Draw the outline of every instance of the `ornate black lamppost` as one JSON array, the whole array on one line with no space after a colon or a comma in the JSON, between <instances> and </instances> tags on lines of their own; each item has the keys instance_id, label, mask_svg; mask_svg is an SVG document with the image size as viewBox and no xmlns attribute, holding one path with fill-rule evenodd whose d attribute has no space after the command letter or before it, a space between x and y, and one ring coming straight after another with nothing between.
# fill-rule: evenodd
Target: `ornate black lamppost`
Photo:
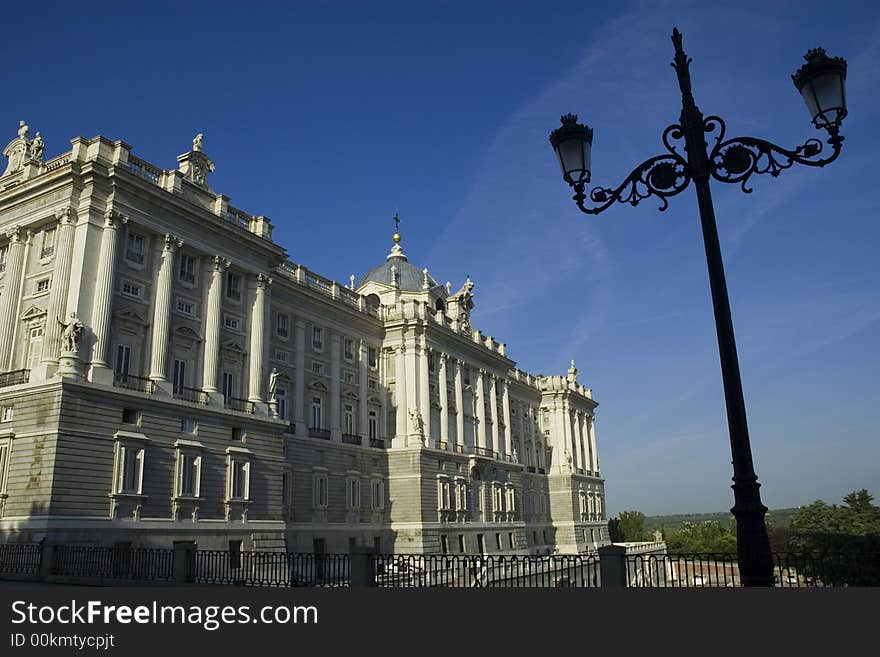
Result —
<instances>
[{"instance_id":1,"label":"ornate black lamppost","mask_svg":"<svg viewBox=\"0 0 880 657\"><path fill-rule=\"evenodd\" d=\"M793 150L787 150L761 139L750 137L725 138L725 122L718 116L703 117L692 96L688 58L682 48L682 34L675 28L672 35L675 51L673 63L682 95L680 122L665 129L661 138L668 154L655 156L638 165L617 188L594 187L589 195L594 207L586 207L585 185L591 181L590 152L594 130L577 122L577 115L562 116L562 125L549 136L560 163L564 179L575 191L574 199L578 207L587 214L598 214L617 202L636 205L642 200L656 195L661 201L660 211L668 207L668 198L680 193L693 181L696 190L704 240L716 324L733 462L733 487L735 503L731 510L737 521L738 562L742 584L746 586L773 586L773 560L765 523L766 507L762 504L752 458L734 334L709 182L711 178L728 183L740 183L743 192L752 192L747 185L751 175L768 173L775 177L795 163L821 167L838 158L844 138L839 134L840 124L847 113L844 88L847 64L841 57L829 58L821 47L811 50L804 56L807 62L791 77L808 106L814 126L828 131L831 153L823 159L823 143L813 137ZM705 134L711 134L715 141L710 151ZM684 154L674 143L684 140Z\"/></svg>"}]
</instances>

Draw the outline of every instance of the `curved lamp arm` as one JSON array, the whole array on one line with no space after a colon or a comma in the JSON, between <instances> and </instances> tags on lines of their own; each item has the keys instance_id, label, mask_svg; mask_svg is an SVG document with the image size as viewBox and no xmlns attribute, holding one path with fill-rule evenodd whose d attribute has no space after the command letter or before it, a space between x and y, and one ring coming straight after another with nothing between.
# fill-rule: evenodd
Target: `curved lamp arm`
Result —
<instances>
[{"instance_id":1,"label":"curved lamp arm","mask_svg":"<svg viewBox=\"0 0 880 657\"><path fill-rule=\"evenodd\" d=\"M753 189L746 185L753 174L768 174L777 178L782 171L791 167L796 163L805 165L822 167L832 162L839 156L844 138L838 134L837 127L829 128L830 139L826 142L832 146L832 153L826 157L819 157L823 152L823 145L820 139L812 138L792 150L785 149L765 140L752 137L737 137L725 140L726 126L723 120L717 116L708 116L704 122L704 130L707 134L718 130L714 145L709 156L711 176L718 181L728 183L740 183L743 192L751 193Z\"/></svg>"},{"instance_id":2,"label":"curved lamp arm","mask_svg":"<svg viewBox=\"0 0 880 657\"><path fill-rule=\"evenodd\" d=\"M668 207L668 198L677 195L687 187L691 179L687 161L677 152L677 147L670 143L670 139L679 140L684 137L680 125L673 125L666 128L663 134L663 142L670 153L653 157L638 165L617 188L594 187L589 194L591 201L597 205L590 207L585 206L586 195L584 182L573 185L576 193L573 198L581 211L588 214L598 214L617 202L636 206L639 202L652 196L657 196L661 200L660 212Z\"/></svg>"}]
</instances>

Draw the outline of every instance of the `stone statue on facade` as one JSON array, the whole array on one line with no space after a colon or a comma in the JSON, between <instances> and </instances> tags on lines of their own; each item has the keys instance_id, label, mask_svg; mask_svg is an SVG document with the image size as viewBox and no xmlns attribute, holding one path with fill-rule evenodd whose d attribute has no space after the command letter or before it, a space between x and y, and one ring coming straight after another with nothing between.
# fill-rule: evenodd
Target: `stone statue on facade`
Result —
<instances>
[{"instance_id":1,"label":"stone statue on facade","mask_svg":"<svg viewBox=\"0 0 880 657\"><path fill-rule=\"evenodd\" d=\"M60 319L56 318L58 322L62 327L62 331L61 335L62 341L62 352L77 353L79 345L79 339L85 328L84 324L80 321L75 312L71 312L70 317L70 321L66 323Z\"/></svg>"},{"instance_id":2,"label":"stone statue on facade","mask_svg":"<svg viewBox=\"0 0 880 657\"><path fill-rule=\"evenodd\" d=\"M18 137L28 141L29 138L29 127L24 120L20 120L19 124L18 133Z\"/></svg>"},{"instance_id":3,"label":"stone statue on facade","mask_svg":"<svg viewBox=\"0 0 880 657\"><path fill-rule=\"evenodd\" d=\"M192 144L192 150L194 151L201 152L203 148L203 133L198 133L194 138Z\"/></svg>"},{"instance_id":4,"label":"stone statue on facade","mask_svg":"<svg viewBox=\"0 0 880 657\"><path fill-rule=\"evenodd\" d=\"M44 142L38 130L34 139L30 144L29 151L29 157L31 161L41 162L44 150Z\"/></svg>"},{"instance_id":5,"label":"stone statue on facade","mask_svg":"<svg viewBox=\"0 0 880 657\"><path fill-rule=\"evenodd\" d=\"M654 533L654 542L658 542L658 543L663 541L663 536L661 531L657 529Z\"/></svg>"},{"instance_id":6,"label":"stone statue on facade","mask_svg":"<svg viewBox=\"0 0 880 657\"><path fill-rule=\"evenodd\" d=\"M412 427L414 433L418 434L420 437L423 436L423 419L421 414L419 411L412 409L409 410L409 415Z\"/></svg>"},{"instance_id":7,"label":"stone statue on facade","mask_svg":"<svg viewBox=\"0 0 880 657\"><path fill-rule=\"evenodd\" d=\"M276 398L277 380L278 382L279 374L277 368L273 368L269 375L268 392L268 396L270 400L275 400Z\"/></svg>"}]
</instances>

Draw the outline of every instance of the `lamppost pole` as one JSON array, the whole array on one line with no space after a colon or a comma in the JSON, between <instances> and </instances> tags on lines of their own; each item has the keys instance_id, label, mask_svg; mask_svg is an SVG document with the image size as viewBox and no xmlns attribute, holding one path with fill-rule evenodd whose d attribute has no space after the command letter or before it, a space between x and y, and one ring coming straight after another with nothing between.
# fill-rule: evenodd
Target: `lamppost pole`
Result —
<instances>
[{"instance_id":1,"label":"lamppost pole","mask_svg":"<svg viewBox=\"0 0 880 657\"><path fill-rule=\"evenodd\" d=\"M828 158L818 158L824 148L818 139L810 139L793 150L786 150L762 139L741 137L725 140L726 126L717 115L704 118L693 98L689 70L690 60L682 49L682 34L674 28L672 39L675 48L674 65L682 95L681 123L665 128L662 139L668 153L650 158L635 168L618 188L594 187L589 194L595 207L587 207L585 189L591 175L590 152L594 130L578 123L575 115L562 116L562 127L551 133L550 140L559 159L564 178L575 191L574 199L580 210L588 214L598 214L617 202L636 205L645 198L656 195L662 202L660 210L668 208L668 198L681 193L693 180L701 220L716 327L732 454L734 505L731 511L737 520L737 545L740 579L744 586L773 586L773 558L765 522L766 508L761 501L758 481L754 470L731 313L710 187L710 177L722 182L739 183L744 192L750 193L747 183L752 174L770 173L774 177L797 162L811 166L823 166L838 157L843 139L837 131L846 113L844 89L846 62L839 58L829 59L822 49L810 50L805 57L808 63L792 77L807 104L816 127L828 130L833 151ZM710 151L705 135L716 131L715 143ZM673 142L682 140L686 158Z\"/></svg>"}]
</instances>

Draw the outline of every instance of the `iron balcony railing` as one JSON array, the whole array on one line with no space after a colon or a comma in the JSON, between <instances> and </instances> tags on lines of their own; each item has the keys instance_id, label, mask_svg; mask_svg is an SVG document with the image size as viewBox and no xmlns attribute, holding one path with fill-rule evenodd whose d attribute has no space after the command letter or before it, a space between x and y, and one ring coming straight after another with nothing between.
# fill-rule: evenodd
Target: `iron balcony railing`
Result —
<instances>
[{"instance_id":1,"label":"iron balcony railing","mask_svg":"<svg viewBox=\"0 0 880 657\"><path fill-rule=\"evenodd\" d=\"M116 373L114 376L114 386L144 393L150 395L154 394L155 390L155 383L148 378L133 375L125 373Z\"/></svg>"},{"instance_id":2,"label":"iron balcony railing","mask_svg":"<svg viewBox=\"0 0 880 657\"><path fill-rule=\"evenodd\" d=\"M183 386L175 386L173 390L173 397L181 400L204 405L208 405L208 393L202 390Z\"/></svg>"},{"instance_id":3,"label":"iron balcony railing","mask_svg":"<svg viewBox=\"0 0 880 657\"><path fill-rule=\"evenodd\" d=\"M369 440L369 447L374 448L381 449L385 449L386 443L385 439L379 438L374 438L370 437Z\"/></svg>"},{"instance_id":4,"label":"iron balcony railing","mask_svg":"<svg viewBox=\"0 0 880 657\"><path fill-rule=\"evenodd\" d=\"M473 448L473 452L478 455L483 456L490 457L488 458L498 459L498 452L487 448L474 446Z\"/></svg>"},{"instance_id":5,"label":"iron balcony railing","mask_svg":"<svg viewBox=\"0 0 880 657\"><path fill-rule=\"evenodd\" d=\"M362 438L358 435L346 433L342 433L342 442L347 444L358 445L362 445Z\"/></svg>"},{"instance_id":6,"label":"iron balcony railing","mask_svg":"<svg viewBox=\"0 0 880 657\"><path fill-rule=\"evenodd\" d=\"M0 545L0 574L34 575L39 572L42 562L42 543L5 543Z\"/></svg>"},{"instance_id":7,"label":"iron balcony railing","mask_svg":"<svg viewBox=\"0 0 880 657\"><path fill-rule=\"evenodd\" d=\"M219 550L197 550L193 552L192 575L193 582L203 584L226 584L268 587L331 587L348 586L350 582L350 558L348 554L317 554L270 552L234 552Z\"/></svg>"},{"instance_id":8,"label":"iron balcony railing","mask_svg":"<svg viewBox=\"0 0 880 657\"><path fill-rule=\"evenodd\" d=\"M308 433L309 437L322 439L326 440L330 440L330 430L314 427L308 427Z\"/></svg>"},{"instance_id":9,"label":"iron balcony railing","mask_svg":"<svg viewBox=\"0 0 880 657\"><path fill-rule=\"evenodd\" d=\"M29 381L30 373L30 369L22 369L10 371L0 374L0 388L26 383Z\"/></svg>"},{"instance_id":10,"label":"iron balcony railing","mask_svg":"<svg viewBox=\"0 0 880 657\"><path fill-rule=\"evenodd\" d=\"M536 471L536 470L535 466L526 466L526 468L527 472L531 473L535 473Z\"/></svg>"},{"instance_id":11,"label":"iron balcony railing","mask_svg":"<svg viewBox=\"0 0 880 657\"><path fill-rule=\"evenodd\" d=\"M224 397L224 406L228 409L250 414L254 414L254 403L244 399L229 397Z\"/></svg>"}]
</instances>

